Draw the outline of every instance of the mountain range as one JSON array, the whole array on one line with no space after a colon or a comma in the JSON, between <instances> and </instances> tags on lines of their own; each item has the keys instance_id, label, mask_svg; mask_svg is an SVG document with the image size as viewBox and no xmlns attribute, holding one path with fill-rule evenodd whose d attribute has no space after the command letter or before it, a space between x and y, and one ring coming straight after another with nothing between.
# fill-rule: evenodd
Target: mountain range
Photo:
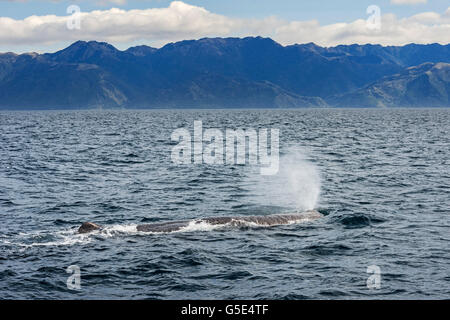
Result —
<instances>
[{"instance_id":1,"label":"mountain range","mask_svg":"<svg viewBox=\"0 0 450 320\"><path fill-rule=\"evenodd\" d=\"M122 51L107 43L92 41L78 41L58 52L41 54L33 53L18 54L12 53L0 53L0 109L65 109L102 108L232 108L273 107L282 108L309 107L450 107L450 45L431 44L425 45L411 44L403 46L361 45L344 45L324 48L311 43L283 46L269 38L249 37L245 38L208 38L170 43L158 49L146 46L138 46Z\"/></svg>"}]
</instances>

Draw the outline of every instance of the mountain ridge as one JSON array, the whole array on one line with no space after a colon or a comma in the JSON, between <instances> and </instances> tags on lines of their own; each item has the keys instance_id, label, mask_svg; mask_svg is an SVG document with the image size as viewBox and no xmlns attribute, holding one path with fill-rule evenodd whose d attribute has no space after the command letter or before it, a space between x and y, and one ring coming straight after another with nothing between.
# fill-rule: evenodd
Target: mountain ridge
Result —
<instances>
[{"instance_id":1,"label":"mountain ridge","mask_svg":"<svg viewBox=\"0 0 450 320\"><path fill-rule=\"evenodd\" d=\"M394 107L373 94L371 100L365 99L361 90L371 85L377 85L387 77L399 74L413 77L405 70L426 63L450 63L450 45L433 44L427 45L410 44L403 46L359 45L341 45L334 47L322 47L312 43L283 46L269 38L255 37L240 38L206 38L169 43L158 49L143 45L120 50L105 42L89 41L78 41L57 52L40 54L34 53L17 54L11 53L0 53L0 109L91 108L99 107L152 108L196 107L227 108L258 107L340 107L350 100L350 106L374 107L379 106ZM425 96L409 94L410 98L418 98L405 106L416 106L427 101ZM449 106L448 100L443 93L433 105ZM443 78L438 86L446 86L447 78ZM357 91L361 97L361 103L356 103ZM373 103L373 99L381 99L381 104ZM422 82L427 87L433 84Z\"/></svg>"},{"instance_id":2,"label":"mountain ridge","mask_svg":"<svg viewBox=\"0 0 450 320\"><path fill-rule=\"evenodd\" d=\"M430 63L428 62L417 66L410 67L397 74L383 78L376 82L358 90L332 99L329 102L333 105L340 107L357 107L363 105L369 107L421 107L425 106L434 107L443 107L450 106L450 63Z\"/></svg>"}]
</instances>

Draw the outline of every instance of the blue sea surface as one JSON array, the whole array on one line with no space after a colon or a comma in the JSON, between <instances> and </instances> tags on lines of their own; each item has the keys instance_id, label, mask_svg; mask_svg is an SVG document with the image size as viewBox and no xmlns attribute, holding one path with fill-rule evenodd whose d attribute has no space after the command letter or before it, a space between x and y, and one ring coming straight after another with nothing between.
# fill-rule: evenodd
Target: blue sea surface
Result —
<instances>
[{"instance_id":1,"label":"blue sea surface","mask_svg":"<svg viewBox=\"0 0 450 320\"><path fill-rule=\"evenodd\" d=\"M0 299L381 299L450 299L450 109L318 109L254 110L117 110L0 112ZM260 176L258 168L248 165L173 164L171 133L181 126L193 131L194 120L203 120L203 128L278 128L280 132L280 172L274 176ZM253 226L214 228L205 225L172 233L150 234L135 232L137 224L212 217L258 215L298 212L313 208L322 213L324 218L309 222L269 227ZM79 290L69 289L67 268L72 265L80 267L81 285ZM87 220L106 226L102 231L83 235L76 234L78 227ZM366 286L372 265L380 269L379 289Z\"/></svg>"}]
</instances>

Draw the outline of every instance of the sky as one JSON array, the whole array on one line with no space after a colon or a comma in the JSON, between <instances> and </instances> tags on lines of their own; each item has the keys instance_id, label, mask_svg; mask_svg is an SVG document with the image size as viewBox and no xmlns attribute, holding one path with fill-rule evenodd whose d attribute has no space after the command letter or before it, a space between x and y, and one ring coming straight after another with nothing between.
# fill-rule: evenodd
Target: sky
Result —
<instances>
[{"instance_id":1,"label":"sky","mask_svg":"<svg viewBox=\"0 0 450 320\"><path fill-rule=\"evenodd\" d=\"M368 43L387 45L403 45L409 43L450 43L450 0L313 0L189 0L177 1L155 0L0 0L0 52L53 52L63 48L78 40L89 40L106 41L123 50L131 46L144 44L159 48L167 43L188 39L198 39L204 37L233 37L256 36L270 37L283 45L312 42L324 46L333 46L341 44Z\"/></svg>"}]
</instances>

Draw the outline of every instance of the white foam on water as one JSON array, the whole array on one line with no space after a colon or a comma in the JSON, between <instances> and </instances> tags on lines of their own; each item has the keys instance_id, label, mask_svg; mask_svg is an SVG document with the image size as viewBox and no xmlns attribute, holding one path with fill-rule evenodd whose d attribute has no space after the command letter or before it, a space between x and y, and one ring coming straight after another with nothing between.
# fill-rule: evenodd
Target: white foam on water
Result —
<instances>
[{"instance_id":1,"label":"white foam on water","mask_svg":"<svg viewBox=\"0 0 450 320\"><path fill-rule=\"evenodd\" d=\"M179 230L175 232L184 232L211 231L222 228L226 225L224 224L218 224L214 225L202 220L194 220L190 222L189 223L186 227L183 227Z\"/></svg>"},{"instance_id":2,"label":"white foam on water","mask_svg":"<svg viewBox=\"0 0 450 320\"><path fill-rule=\"evenodd\" d=\"M41 232L19 233L15 239L11 240L2 240L3 243L9 245L15 245L23 248L44 246L69 246L83 244L87 244L91 242L96 238L109 238L121 235L131 235L137 233L137 224L129 225L121 225L117 224L117 225L106 226L100 230L97 230L89 233L79 234L76 229L72 228L58 231L51 232L47 231Z\"/></svg>"},{"instance_id":3,"label":"white foam on water","mask_svg":"<svg viewBox=\"0 0 450 320\"><path fill-rule=\"evenodd\" d=\"M75 230L71 229L67 229L65 230L50 232L47 231L43 232L39 232L21 233L14 239L10 241L7 241L9 245L13 245L18 246L22 248L37 247L42 246L42 247L49 246L69 246L79 244L86 244L92 241L88 234L78 234Z\"/></svg>"},{"instance_id":4,"label":"white foam on water","mask_svg":"<svg viewBox=\"0 0 450 320\"><path fill-rule=\"evenodd\" d=\"M125 225L115 224L117 225L106 226L101 229L96 231L99 236L107 238L112 237L119 235L133 235L138 233L137 228L137 224L133 224Z\"/></svg>"},{"instance_id":5,"label":"white foam on water","mask_svg":"<svg viewBox=\"0 0 450 320\"><path fill-rule=\"evenodd\" d=\"M212 231L218 229L223 228L227 225L225 224L211 224L205 221L200 219L196 219L189 222L186 226L182 227L181 226L178 230L168 231L141 231L136 234L138 234L142 235L163 234L180 233L195 232L205 232Z\"/></svg>"}]
</instances>

